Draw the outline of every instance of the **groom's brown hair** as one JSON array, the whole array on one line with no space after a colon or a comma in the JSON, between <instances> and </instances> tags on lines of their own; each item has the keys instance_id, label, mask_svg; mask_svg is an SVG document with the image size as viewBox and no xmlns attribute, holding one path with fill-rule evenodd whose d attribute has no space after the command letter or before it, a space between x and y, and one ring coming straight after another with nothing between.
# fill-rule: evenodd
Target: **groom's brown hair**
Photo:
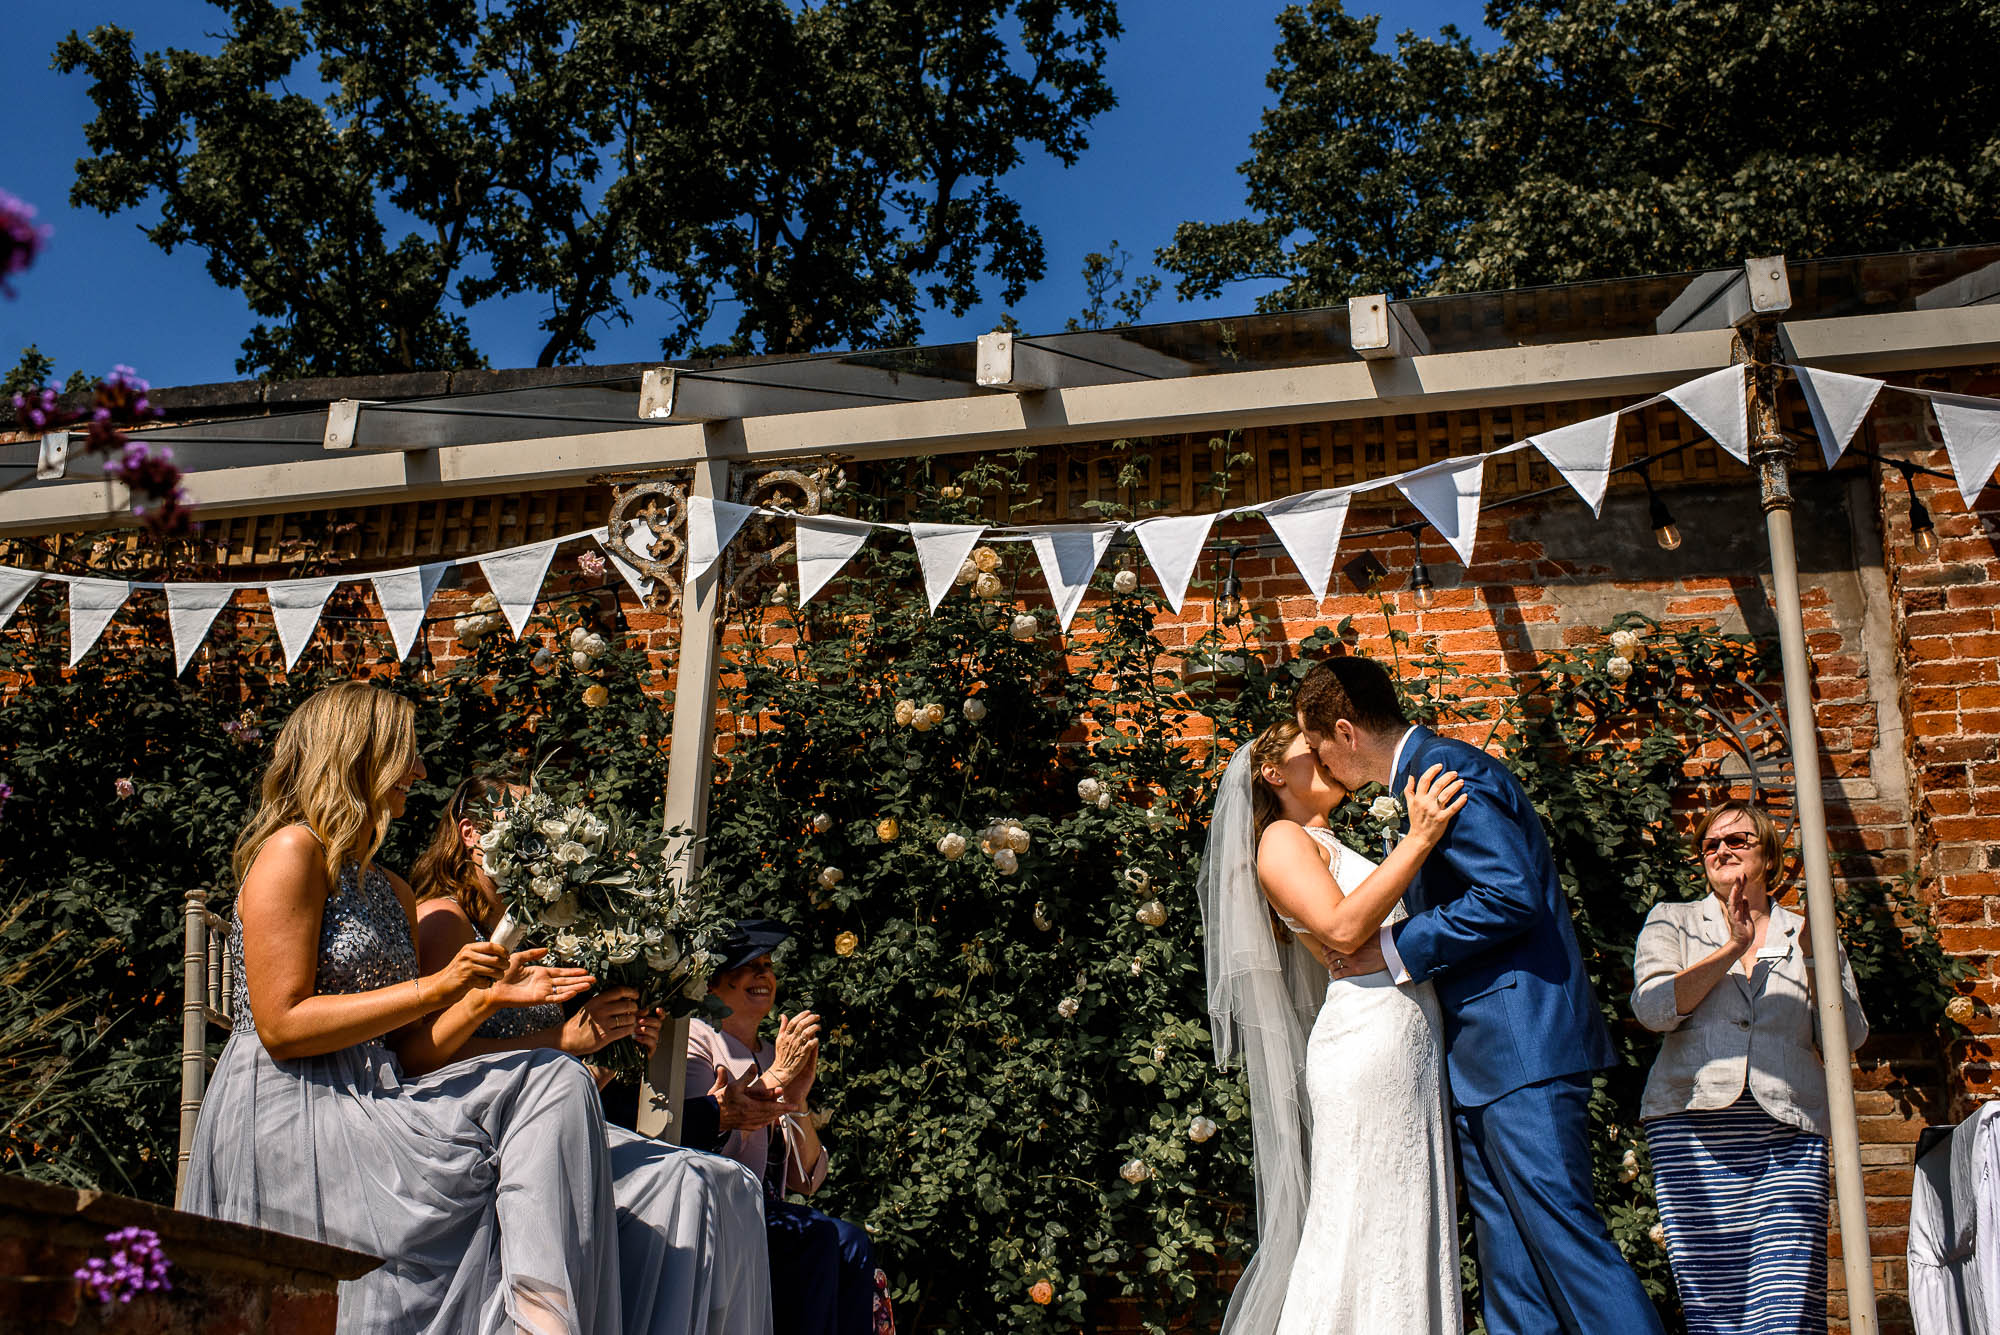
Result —
<instances>
[{"instance_id":1,"label":"groom's brown hair","mask_svg":"<svg viewBox=\"0 0 2000 1335\"><path fill-rule=\"evenodd\" d=\"M1331 734L1336 721L1343 718L1364 731L1381 734L1407 726L1407 719L1392 676L1376 661L1360 656L1342 656L1323 660L1309 671L1298 687L1294 706L1307 728L1322 735Z\"/></svg>"}]
</instances>

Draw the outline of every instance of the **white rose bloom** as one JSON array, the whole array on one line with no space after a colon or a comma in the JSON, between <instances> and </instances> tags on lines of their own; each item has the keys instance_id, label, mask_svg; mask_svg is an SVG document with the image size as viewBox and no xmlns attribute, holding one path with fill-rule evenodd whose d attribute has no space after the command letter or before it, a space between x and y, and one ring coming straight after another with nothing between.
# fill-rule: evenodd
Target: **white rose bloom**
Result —
<instances>
[{"instance_id":1,"label":"white rose bloom","mask_svg":"<svg viewBox=\"0 0 2000 1335\"><path fill-rule=\"evenodd\" d=\"M1006 846L1017 854L1025 854L1031 846L1031 835L1022 825L1010 823L1005 832Z\"/></svg>"},{"instance_id":2,"label":"white rose bloom","mask_svg":"<svg viewBox=\"0 0 2000 1335\"><path fill-rule=\"evenodd\" d=\"M909 725L919 732L929 732L935 723L928 710L917 710L913 715Z\"/></svg>"},{"instance_id":3,"label":"white rose bloom","mask_svg":"<svg viewBox=\"0 0 2000 1335\"><path fill-rule=\"evenodd\" d=\"M1004 591L1003 581L996 575L988 572L979 574L974 583L974 593L980 598L990 600L999 598Z\"/></svg>"},{"instance_id":4,"label":"white rose bloom","mask_svg":"<svg viewBox=\"0 0 2000 1335\"><path fill-rule=\"evenodd\" d=\"M552 817L536 822L535 830L553 843L558 843L569 838L570 832L568 824L559 818Z\"/></svg>"},{"instance_id":5,"label":"white rose bloom","mask_svg":"<svg viewBox=\"0 0 2000 1335\"><path fill-rule=\"evenodd\" d=\"M979 577L980 571L969 559L962 563L955 577L954 581L957 585L962 586L973 584Z\"/></svg>"},{"instance_id":6,"label":"white rose bloom","mask_svg":"<svg viewBox=\"0 0 2000 1335\"><path fill-rule=\"evenodd\" d=\"M946 711L942 705L934 702L926 706L922 713L931 726L941 725L945 721Z\"/></svg>"},{"instance_id":7,"label":"white rose bloom","mask_svg":"<svg viewBox=\"0 0 2000 1335\"><path fill-rule=\"evenodd\" d=\"M1125 870L1123 874L1123 878L1129 887L1135 892L1143 892L1150 886L1150 875L1143 868L1133 867Z\"/></svg>"},{"instance_id":8,"label":"white rose bloom","mask_svg":"<svg viewBox=\"0 0 2000 1335\"><path fill-rule=\"evenodd\" d=\"M1400 820L1403 814L1401 803L1395 798L1386 794L1377 797L1370 803L1369 815L1378 822L1389 823Z\"/></svg>"},{"instance_id":9,"label":"white rose bloom","mask_svg":"<svg viewBox=\"0 0 2000 1335\"><path fill-rule=\"evenodd\" d=\"M958 860L967 849L967 842L962 834L954 831L946 833L937 844L937 851L948 860Z\"/></svg>"},{"instance_id":10,"label":"white rose bloom","mask_svg":"<svg viewBox=\"0 0 2000 1335\"><path fill-rule=\"evenodd\" d=\"M1079 1007L1079 1000L1074 997L1064 997L1057 1003L1056 1010L1060 1017L1066 1020L1072 1018L1077 1014Z\"/></svg>"},{"instance_id":11,"label":"white rose bloom","mask_svg":"<svg viewBox=\"0 0 2000 1335\"><path fill-rule=\"evenodd\" d=\"M554 856L560 862L568 864L580 864L590 857L589 849L583 844L571 840L562 842L555 850Z\"/></svg>"},{"instance_id":12,"label":"white rose bloom","mask_svg":"<svg viewBox=\"0 0 2000 1335\"><path fill-rule=\"evenodd\" d=\"M1087 777L1078 782L1076 790L1079 799L1086 803L1094 803L1102 789L1100 782L1095 777Z\"/></svg>"},{"instance_id":13,"label":"white rose bloom","mask_svg":"<svg viewBox=\"0 0 2000 1335\"><path fill-rule=\"evenodd\" d=\"M608 643L602 635L592 633L586 639L582 647L585 652L594 658L603 656L609 649Z\"/></svg>"},{"instance_id":14,"label":"white rose bloom","mask_svg":"<svg viewBox=\"0 0 2000 1335\"><path fill-rule=\"evenodd\" d=\"M962 712L966 720L977 723L987 715L987 706L980 700L976 698L970 698L965 701L962 707Z\"/></svg>"},{"instance_id":15,"label":"white rose bloom","mask_svg":"<svg viewBox=\"0 0 2000 1335\"><path fill-rule=\"evenodd\" d=\"M594 661L589 654L580 650L571 652L571 660L573 668L578 671L588 671L594 667Z\"/></svg>"},{"instance_id":16,"label":"white rose bloom","mask_svg":"<svg viewBox=\"0 0 2000 1335\"><path fill-rule=\"evenodd\" d=\"M828 866L822 869L818 877L818 882L822 888L830 890L836 887L844 878L844 872L837 867Z\"/></svg>"},{"instance_id":17,"label":"white rose bloom","mask_svg":"<svg viewBox=\"0 0 2000 1335\"><path fill-rule=\"evenodd\" d=\"M678 961L677 952L668 947L646 948L643 953L648 967L652 972L670 972Z\"/></svg>"},{"instance_id":18,"label":"white rose bloom","mask_svg":"<svg viewBox=\"0 0 2000 1335\"><path fill-rule=\"evenodd\" d=\"M555 901L565 894L565 883L560 877L549 877L537 876L531 879L531 888L536 895L546 901Z\"/></svg>"},{"instance_id":19,"label":"white rose bloom","mask_svg":"<svg viewBox=\"0 0 2000 1335\"><path fill-rule=\"evenodd\" d=\"M1624 681L1631 676L1633 668L1630 660L1621 656L1612 656L1606 662L1606 673L1613 681Z\"/></svg>"},{"instance_id":20,"label":"white rose bloom","mask_svg":"<svg viewBox=\"0 0 2000 1335\"><path fill-rule=\"evenodd\" d=\"M1197 1143L1206 1142L1214 1136L1219 1128L1213 1120L1204 1115L1198 1115L1190 1121L1188 1132L1189 1139Z\"/></svg>"},{"instance_id":21,"label":"white rose bloom","mask_svg":"<svg viewBox=\"0 0 2000 1335\"><path fill-rule=\"evenodd\" d=\"M907 699L902 699L897 702L894 709L894 720L898 726L910 726L916 715L916 706L914 701Z\"/></svg>"},{"instance_id":22,"label":"white rose bloom","mask_svg":"<svg viewBox=\"0 0 2000 1335\"><path fill-rule=\"evenodd\" d=\"M1107 789L1098 794L1095 803L1098 809L1103 810L1107 809L1112 805L1113 794Z\"/></svg>"},{"instance_id":23,"label":"white rose bloom","mask_svg":"<svg viewBox=\"0 0 2000 1335\"><path fill-rule=\"evenodd\" d=\"M581 626L572 629L568 642L571 650L581 650L588 638L589 632Z\"/></svg>"},{"instance_id":24,"label":"white rose bloom","mask_svg":"<svg viewBox=\"0 0 2000 1335\"><path fill-rule=\"evenodd\" d=\"M478 844L482 852L490 853L496 850L506 837L507 831L504 823L496 823L482 834L478 840Z\"/></svg>"},{"instance_id":25,"label":"white rose bloom","mask_svg":"<svg viewBox=\"0 0 2000 1335\"><path fill-rule=\"evenodd\" d=\"M1147 926L1156 928L1163 925L1167 917L1167 910L1159 900L1149 900L1138 908L1134 915L1137 921Z\"/></svg>"},{"instance_id":26,"label":"white rose bloom","mask_svg":"<svg viewBox=\"0 0 2000 1335\"><path fill-rule=\"evenodd\" d=\"M581 955L583 948L583 941L575 932L568 930L558 931L553 943L555 953L564 958L575 959Z\"/></svg>"},{"instance_id":27,"label":"white rose bloom","mask_svg":"<svg viewBox=\"0 0 2000 1335\"><path fill-rule=\"evenodd\" d=\"M543 923L554 928L565 928L575 925L581 917L581 907L574 895L564 894L545 907L540 916Z\"/></svg>"},{"instance_id":28,"label":"white rose bloom","mask_svg":"<svg viewBox=\"0 0 2000 1335\"><path fill-rule=\"evenodd\" d=\"M1635 632L1628 630L1619 630L1611 634L1609 641L1614 653L1629 660L1635 660L1641 656L1642 650L1639 637Z\"/></svg>"},{"instance_id":29,"label":"white rose bloom","mask_svg":"<svg viewBox=\"0 0 2000 1335\"><path fill-rule=\"evenodd\" d=\"M1001 848L993 856L994 865L998 873L1002 875L1014 875L1018 869L1018 859L1012 848Z\"/></svg>"},{"instance_id":30,"label":"white rose bloom","mask_svg":"<svg viewBox=\"0 0 2000 1335\"><path fill-rule=\"evenodd\" d=\"M825 834L833 828L833 821L831 817L823 813L813 815L811 822L811 827L814 833Z\"/></svg>"},{"instance_id":31,"label":"white rose bloom","mask_svg":"<svg viewBox=\"0 0 2000 1335\"><path fill-rule=\"evenodd\" d=\"M643 943L638 935L613 928L600 933L599 942L607 957L614 964L629 963L639 955Z\"/></svg>"},{"instance_id":32,"label":"white rose bloom","mask_svg":"<svg viewBox=\"0 0 2000 1335\"><path fill-rule=\"evenodd\" d=\"M1120 1177L1130 1184L1137 1185L1149 1179L1153 1175L1150 1166L1143 1160L1135 1158L1127 1161L1119 1170Z\"/></svg>"},{"instance_id":33,"label":"white rose bloom","mask_svg":"<svg viewBox=\"0 0 2000 1335\"><path fill-rule=\"evenodd\" d=\"M1035 639L1040 633L1040 623L1034 615L1029 613L1019 613L1014 616L1010 625L1010 633L1016 640L1027 641Z\"/></svg>"},{"instance_id":34,"label":"white rose bloom","mask_svg":"<svg viewBox=\"0 0 2000 1335\"><path fill-rule=\"evenodd\" d=\"M1135 570L1121 569L1114 575L1113 582L1114 590L1120 594L1130 594L1136 591L1139 585L1139 578Z\"/></svg>"}]
</instances>

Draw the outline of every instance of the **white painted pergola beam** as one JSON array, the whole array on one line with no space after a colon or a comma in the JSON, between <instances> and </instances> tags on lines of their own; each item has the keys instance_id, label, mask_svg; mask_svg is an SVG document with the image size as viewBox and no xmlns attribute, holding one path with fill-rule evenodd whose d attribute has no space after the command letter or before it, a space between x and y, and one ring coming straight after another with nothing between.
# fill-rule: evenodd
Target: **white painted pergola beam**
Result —
<instances>
[{"instance_id":1,"label":"white painted pergola beam","mask_svg":"<svg viewBox=\"0 0 2000 1335\"><path fill-rule=\"evenodd\" d=\"M1118 438L1655 393L1730 363L1731 331L1713 330L1372 361L1351 361L1054 390L1035 394L999 394L483 443L401 452L325 451L315 442L294 461L192 471L186 481L193 502L211 518L580 485L593 476L686 467L706 458L756 464L829 454L861 460L1089 442ZM2000 361L2000 304L1966 308L1801 321L1784 326L1795 358L1836 369L1873 374ZM125 522L123 488L101 479L24 485L0 497L0 537Z\"/></svg>"}]
</instances>

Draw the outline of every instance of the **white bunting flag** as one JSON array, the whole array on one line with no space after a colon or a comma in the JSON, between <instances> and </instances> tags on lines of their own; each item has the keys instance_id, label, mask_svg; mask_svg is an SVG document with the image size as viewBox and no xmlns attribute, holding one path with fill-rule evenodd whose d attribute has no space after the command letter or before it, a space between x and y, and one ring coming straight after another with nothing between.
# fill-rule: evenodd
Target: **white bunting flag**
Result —
<instances>
[{"instance_id":1,"label":"white bunting flag","mask_svg":"<svg viewBox=\"0 0 2000 1335\"><path fill-rule=\"evenodd\" d=\"M1749 446L1746 389L1746 368L1739 364L1701 377L1665 392L1664 397L1672 402L1724 450L1740 462L1749 463Z\"/></svg>"},{"instance_id":2,"label":"white bunting flag","mask_svg":"<svg viewBox=\"0 0 2000 1335\"><path fill-rule=\"evenodd\" d=\"M984 526L912 522L908 525L923 575L930 611L934 612L951 588L960 569L985 532Z\"/></svg>"},{"instance_id":3,"label":"white bunting flag","mask_svg":"<svg viewBox=\"0 0 2000 1335\"><path fill-rule=\"evenodd\" d=\"M27 595L40 581L42 577L38 572L0 567L0 628L4 628Z\"/></svg>"},{"instance_id":4,"label":"white bunting flag","mask_svg":"<svg viewBox=\"0 0 2000 1335\"><path fill-rule=\"evenodd\" d=\"M1464 565L1471 564L1477 529L1485 460L1482 455L1454 461L1408 477L1398 483L1399 489L1452 547Z\"/></svg>"},{"instance_id":5,"label":"white bunting flag","mask_svg":"<svg viewBox=\"0 0 2000 1335\"><path fill-rule=\"evenodd\" d=\"M689 497L687 508L687 561L685 581L692 588L712 568L754 510L752 506L700 496Z\"/></svg>"},{"instance_id":6,"label":"white bunting flag","mask_svg":"<svg viewBox=\"0 0 2000 1335\"><path fill-rule=\"evenodd\" d=\"M1051 526L1031 531L1031 539L1055 603L1061 628L1066 632L1095 571L1118 529L1116 524Z\"/></svg>"},{"instance_id":7,"label":"white bunting flag","mask_svg":"<svg viewBox=\"0 0 2000 1335\"><path fill-rule=\"evenodd\" d=\"M811 601L866 542L873 525L864 522L835 517L811 516L796 520L795 549L799 587L797 605L802 606Z\"/></svg>"},{"instance_id":8,"label":"white bunting flag","mask_svg":"<svg viewBox=\"0 0 2000 1335\"><path fill-rule=\"evenodd\" d=\"M407 659L413 648L431 599L454 563L441 562L374 575L371 582L390 630L399 661Z\"/></svg>"},{"instance_id":9,"label":"white bunting flag","mask_svg":"<svg viewBox=\"0 0 2000 1335\"><path fill-rule=\"evenodd\" d=\"M1537 434L1529 440L1548 460L1551 465L1591 508L1594 516L1600 516L1616 445L1619 414L1611 413Z\"/></svg>"},{"instance_id":10,"label":"white bunting flag","mask_svg":"<svg viewBox=\"0 0 2000 1335\"><path fill-rule=\"evenodd\" d=\"M478 564L514 635L518 640L534 610L559 540L552 539L545 542L493 554L479 559Z\"/></svg>"},{"instance_id":11,"label":"white bunting flag","mask_svg":"<svg viewBox=\"0 0 2000 1335\"><path fill-rule=\"evenodd\" d=\"M1333 566L1349 510L1352 492L1345 489L1327 489L1285 498L1251 507L1267 520L1317 600L1325 600L1330 585Z\"/></svg>"},{"instance_id":12,"label":"white bunting flag","mask_svg":"<svg viewBox=\"0 0 2000 1335\"><path fill-rule=\"evenodd\" d=\"M271 582L266 588L274 623L284 654L284 669L289 673L314 634L328 598L340 581L332 576ZM399 657L408 653L398 635ZM423 567L426 571L446 568L441 565L437 567ZM379 594L381 579L391 576L381 576L376 579ZM395 573L416 575L416 571ZM416 614L421 619L422 608Z\"/></svg>"},{"instance_id":13,"label":"white bunting flag","mask_svg":"<svg viewBox=\"0 0 2000 1335\"><path fill-rule=\"evenodd\" d=\"M1208 514L1156 518L1139 522L1134 527L1137 537L1173 611L1179 613L1203 546L1218 515Z\"/></svg>"},{"instance_id":14,"label":"white bunting flag","mask_svg":"<svg viewBox=\"0 0 2000 1335\"><path fill-rule=\"evenodd\" d=\"M1933 395L1932 404L1962 498L1971 509L2000 464L2000 401L1959 396Z\"/></svg>"},{"instance_id":15,"label":"white bunting flag","mask_svg":"<svg viewBox=\"0 0 2000 1335\"><path fill-rule=\"evenodd\" d=\"M1830 469L1841 457L1884 384L1882 380L1793 366L1817 432L1826 464Z\"/></svg>"},{"instance_id":16,"label":"white bunting flag","mask_svg":"<svg viewBox=\"0 0 2000 1335\"><path fill-rule=\"evenodd\" d=\"M655 581L645 576L610 549L608 527L596 529L592 535L602 548L605 556L642 605L647 605ZM650 559L656 538L650 524L642 520L630 520L627 525L624 544L637 555Z\"/></svg>"},{"instance_id":17,"label":"white bunting flag","mask_svg":"<svg viewBox=\"0 0 2000 1335\"><path fill-rule=\"evenodd\" d=\"M110 621L130 595L132 585L126 581L79 578L70 578L69 582L69 619L70 639L69 666L76 667L97 641Z\"/></svg>"},{"instance_id":18,"label":"white bunting flag","mask_svg":"<svg viewBox=\"0 0 2000 1335\"><path fill-rule=\"evenodd\" d=\"M175 676L182 674L201 644L222 607L230 601L239 586L226 584L200 583L168 583L165 588L170 634L175 652Z\"/></svg>"}]
</instances>

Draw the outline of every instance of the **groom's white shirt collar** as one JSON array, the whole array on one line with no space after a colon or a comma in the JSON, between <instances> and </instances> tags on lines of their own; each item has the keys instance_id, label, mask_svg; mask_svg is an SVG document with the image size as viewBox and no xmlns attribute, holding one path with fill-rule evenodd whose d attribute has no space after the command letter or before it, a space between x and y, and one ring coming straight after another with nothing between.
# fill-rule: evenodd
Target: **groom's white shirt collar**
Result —
<instances>
[{"instance_id":1,"label":"groom's white shirt collar","mask_svg":"<svg viewBox=\"0 0 2000 1335\"><path fill-rule=\"evenodd\" d=\"M1411 978L1396 949L1393 935L1389 923L1384 923L1378 931L1378 941L1388 970L1396 983L1403 984L1410 982ZM1394 797L1394 779L1401 771L1403 755L1419 725L1411 725L1401 736L1392 755L1391 779L1389 786Z\"/></svg>"}]
</instances>

